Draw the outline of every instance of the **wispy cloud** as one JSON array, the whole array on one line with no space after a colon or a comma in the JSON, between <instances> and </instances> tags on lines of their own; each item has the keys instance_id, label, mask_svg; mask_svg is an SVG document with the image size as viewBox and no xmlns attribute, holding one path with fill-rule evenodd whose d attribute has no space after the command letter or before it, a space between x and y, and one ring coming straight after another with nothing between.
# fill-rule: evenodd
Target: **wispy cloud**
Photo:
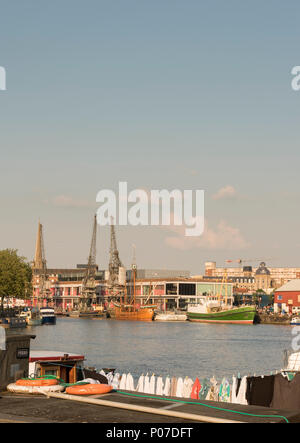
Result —
<instances>
[{"instance_id":1,"label":"wispy cloud","mask_svg":"<svg viewBox=\"0 0 300 443\"><path fill-rule=\"evenodd\" d=\"M168 245L176 249L187 250L199 248L213 250L223 249L234 250L240 250L248 248L250 244L244 237L239 228L230 226L225 220L221 220L215 228L210 228L206 221L203 235L199 237L185 237L185 229L184 225L179 227L175 226L167 227L177 235L175 236L170 236L166 237L165 242Z\"/></svg>"},{"instance_id":2,"label":"wispy cloud","mask_svg":"<svg viewBox=\"0 0 300 443\"><path fill-rule=\"evenodd\" d=\"M229 185L218 190L218 192L211 197L215 200L219 200L222 199L235 197L237 195L237 191L236 190L233 186Z\"/></svg>"}]
</instances>

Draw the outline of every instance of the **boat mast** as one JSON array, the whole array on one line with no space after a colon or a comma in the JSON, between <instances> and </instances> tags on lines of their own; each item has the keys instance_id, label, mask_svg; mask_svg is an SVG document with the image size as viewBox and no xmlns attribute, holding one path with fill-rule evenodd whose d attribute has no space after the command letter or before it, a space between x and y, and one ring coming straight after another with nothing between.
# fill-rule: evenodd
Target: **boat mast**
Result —
<instances>
[{"instance_id":1,"label":"boat mast","mask_svg":"<svg viewBox=\"0 0 300 443\"><path fill-rule=\"evenodd\" d=\"M132 248L133 246L133 256L132 263L133 281L133 296L134 311L136 311L136 274L137 270L136 257L136 247L133 243Z\"/></svg>"}]
</instances>

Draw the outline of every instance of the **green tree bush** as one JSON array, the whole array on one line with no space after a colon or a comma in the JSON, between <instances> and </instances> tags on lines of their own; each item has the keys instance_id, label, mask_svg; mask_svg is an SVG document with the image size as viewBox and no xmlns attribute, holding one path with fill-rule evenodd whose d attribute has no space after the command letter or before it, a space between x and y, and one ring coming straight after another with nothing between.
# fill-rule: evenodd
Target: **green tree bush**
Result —
<instances>
[{"instance_id":1,"label":"green tree bush","mask_svg":"<svg viewBox=\"0 0 300 443\"><path fill-rule=\"evenodd\" d=\"M18 255L17 250L12 249L0 250L0 297L1 307L3 310L4 299L10 297L25 299L30 297L32 290L31 279L32 281L32 271L30 265L26 262L26 258Z\"/></svg>"}]
</instances>

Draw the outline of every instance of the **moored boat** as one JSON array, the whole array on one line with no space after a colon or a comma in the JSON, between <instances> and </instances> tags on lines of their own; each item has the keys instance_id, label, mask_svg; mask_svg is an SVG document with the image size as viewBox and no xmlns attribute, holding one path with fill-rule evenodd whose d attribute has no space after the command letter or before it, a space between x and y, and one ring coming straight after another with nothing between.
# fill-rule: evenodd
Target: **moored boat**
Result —
<instances>
[{"instance_id":1,"label":"moored boat","mask_svg":"<svg viewBox=\"0 0 300 443\"><path fill-rule=\"evenodd\" d=\"M118 320L123 320L146 321L152 321L154 316L154 311L157 305L142 305L130 304L118 303L114 302L114 318Z\"/></svg>"},{"instance_id":2,"label":"moored boat","mask_svg":"<svg viewBox=\"0 0 300 443\"><path fill-rule=\"evenodd\" d=\"M154 321L168 321L172 322L185 321L187 320L187 315L185 314L179 314L175 312L157 312L159 313L155 313Z\"/></svg>"},{"instance_id":3,"label":"moored boat","mask_svg":"<svg viewBox=\"0 0 300 443\"><path fill-rule=\"evenodd\" d=\"M5 328L14 329L23 328L27 327L27 323L25 319L15 316L17 317L10 317L0 318L0 325Z\"/></svg>"},{"instance_id":4,"label":"moored boat","mask_svg":"<svg viewBox=\"0 0 300 443\"><path fill-rule=\"evenodd\" d=\"M44 308L40 308L40 312L42 319L42 324L45 325L55 325L56 323L56 317L55 313L54 308L48 307L42 307Z\"/></svg>"},{"instance_id":5,"label":"moored boat","mask_svg":"<svg viewBox=\"0 0 300 443\"><path fill-rule=\"evenodd\" d=\"M255 317L256 313L256 309L254 306L230 307L222 306L214 307L210 307L209 303L205 302L188 306L188 313L187 311L188 320L192 322L213 323L241 324L253 324Z\"/></svg>"},{"instance_id":6,"label":"moored boat","mask_svg":"<svg viewBox=\"0 0 300 443\"><path fill-rule=\"evenodd\" d=\"M19 317L25 319L28 326L37 326L42 325L42 318L41 316L38 308L34 308L21 312Z\"/></svg>"},{"instance_id":7,"label":"moored boat","mask_svg":"<svg viewBox=\"0 0 300 443\"><path fill-rule=\"evenodd\" d=\"M30 350L29 365L29 375L31 378L52 376L62 380L66 383L76 383L78 380L78 375L80 375L83 369L84 356L80 354L70 353L58 351L44 351Z\"/></svg>"},{"instance_id":8,"label":"moored boat","mask_svg":"<svg viewBox=\"0 0 300 443\"><path fill-rule=\"evenodd\" d=\"M294 317L290 322L290 324L294 326L296 325L300 325L300 317Z\"/></svg>"}]
</instances>

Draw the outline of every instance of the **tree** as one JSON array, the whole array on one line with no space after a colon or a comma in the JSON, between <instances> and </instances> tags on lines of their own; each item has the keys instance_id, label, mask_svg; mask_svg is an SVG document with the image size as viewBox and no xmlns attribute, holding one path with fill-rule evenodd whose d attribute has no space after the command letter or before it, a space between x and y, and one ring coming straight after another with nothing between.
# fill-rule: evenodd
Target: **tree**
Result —
<instances>
[{"instance_id":1,"label":"tree","mask_svg":"<svg viewBox=\"0 0 300 443\"><path fill-rule=\"evenodd\" d=\"M32 271L30 266L24 257L18 256L17 250L7 249L0 251L0 294L1 306L3 310L4 298L7 297L12 297L24 299L30 296L32 291L31 281L32 277Z\"/></svg>"}]
</instances>

